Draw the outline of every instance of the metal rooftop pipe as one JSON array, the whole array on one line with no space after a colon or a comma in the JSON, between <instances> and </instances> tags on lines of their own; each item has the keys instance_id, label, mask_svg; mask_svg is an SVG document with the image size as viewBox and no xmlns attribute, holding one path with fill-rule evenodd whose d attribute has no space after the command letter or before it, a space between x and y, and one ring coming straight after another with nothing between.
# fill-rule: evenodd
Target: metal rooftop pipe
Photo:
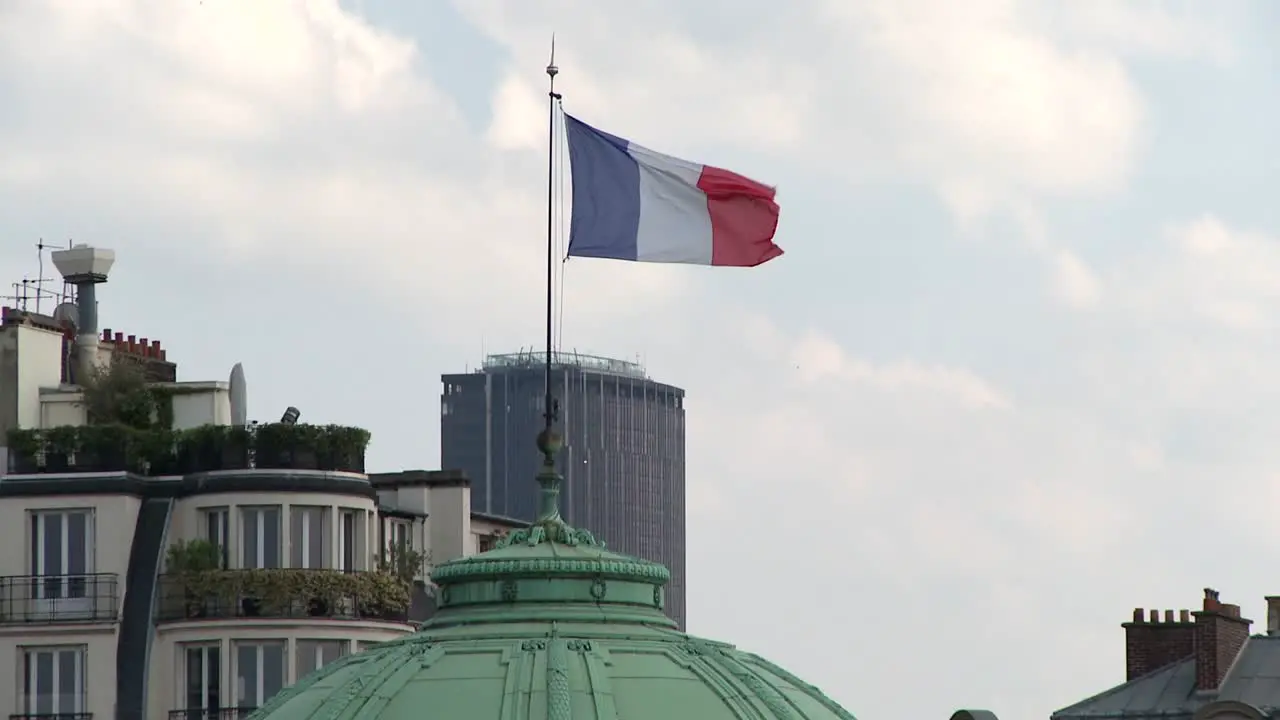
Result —
<instances>
[{"instance_id":1,"label":"metal rooftop pipe","mask_svg":"<svg viewBox=\"0 0 1280 720\"><path fill-rule=\"evenodd\" d=\"M99 332L96 293L96 285L106 282L115 259L114 251L80 244L70 249L52 252L52 261L66 282L74 284L77 289L77 307L79 318L76 341L78 379L81 383L92 374L98 363Z\"/></svg>"}]
</instances>

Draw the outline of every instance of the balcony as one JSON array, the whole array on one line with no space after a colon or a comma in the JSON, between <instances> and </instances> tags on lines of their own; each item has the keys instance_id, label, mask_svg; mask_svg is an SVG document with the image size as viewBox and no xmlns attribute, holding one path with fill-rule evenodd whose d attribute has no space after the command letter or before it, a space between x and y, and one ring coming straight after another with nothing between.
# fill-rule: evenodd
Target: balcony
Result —
<instances>
[{"instance_id":1,"label":"balcony","mask_svg":"<svg viewBox=\"0 0 1280 720\"><path fill-rule=\"evenodd\" d=\"M97 574L0 576L0 625L102 622L115 622L119 616L119 599L118 578L117 574L95 573ZM62 713L47 717L80 717L80 715ZM11 717L46 717L41 715L17 716Z\"/></svg>"},{"instance_id":2,"label":"balcony","mask_svg":"<svg viewBox=\"0 0 1280 720\"><path fill-rule=\"evenodd\" d=\"M394 575L383 572L350 572L322 569L246 569L242 570L217 570L167 574L160 577L156 619L158 623L189 620L254 618L282 619L371 620L402 623L408 623L409 591L407 584Z\"/></svg>"},{"instance_id":3,"label":"balcony","mask_svg":"<svg viewBox=\"0 0 1280 720\"><path fill-rule=\"evenodd\" d=\"M198 708L174 710L169 712L169 720L242 720L255 711L256 707L240 707L236 708Z\"/></svg>"},{"instance_id":4,"label":"balcony","mask_svg":"<svg viewBox=\"0 0 1280 720\"><path fill-rule=\"evenodd\" d=\"M93 713L66 712L64 713L18 713L9 715L10 720L92 720Z\"/></svg>"}]
</instances>

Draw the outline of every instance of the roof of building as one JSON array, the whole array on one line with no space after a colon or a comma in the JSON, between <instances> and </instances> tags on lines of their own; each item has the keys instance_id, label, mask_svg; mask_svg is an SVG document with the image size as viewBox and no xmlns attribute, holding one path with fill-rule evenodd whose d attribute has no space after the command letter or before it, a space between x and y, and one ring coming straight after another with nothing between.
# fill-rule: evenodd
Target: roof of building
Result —
<instances>
[{"instance_id":1,"label":"roof of building","mask_svg":"<svg viewBox=\"0 0 1280 720\"><path fill-rule=\"evenodd\" d=\"M762 658L725 644L685 635L662 612L668 569L658 564L610 552L587 531L570 527L560 518L558 500L561 479L552 463L560 442L549 432L539 438L545 465L538 477L543 506L535 524L508 534L492 551L443 563L431 574L438 590L439 611L413 635L337 661L280 693L252 716L257 720L290 720L317 717L420 718L428 707L433 717L475 718L537 717L549 720L624 720L646 718L852 720L852 716L818 690Z\"/></svg>"},{"instance_id":2,"label":"roof of building","mask_svg":"<svg viewBox=\"0 0 1280 720\"><path fill-rule=\"evenodd\" d=\"M1265 715L1280 707L1280 636L1255 635L1248 639L1216 692L1196 691L1195 657L1188 657L1053 713L1054 720L1078 718L1138 718L1157 717L1173 720L1193 717L1198 710L1211 704L1240 703Z\"/></svg>"}]
</instances>

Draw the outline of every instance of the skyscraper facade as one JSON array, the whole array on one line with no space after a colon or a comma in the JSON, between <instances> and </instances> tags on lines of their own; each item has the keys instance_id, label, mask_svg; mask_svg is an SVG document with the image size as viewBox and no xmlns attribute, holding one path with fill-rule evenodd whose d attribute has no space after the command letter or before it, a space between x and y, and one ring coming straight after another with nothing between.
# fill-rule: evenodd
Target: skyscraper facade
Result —
<instances>
[{"instance_id":1,"label":"skyscraper facade","mask_svg":"<svg viewBox=\"0 0 1280 720\"><path fill-rule=\"evenodd\" d=\"M683 389L651 380L638 363L572 353L553 354L552 394L559 404L559 426L565 445L559 457L565 481L561 508L570 524L588 529L615 551L666 564L673 576L667 590L666 612L684 628L685 622L685 422ZM545 355L538 352L490 355L476 372L442 375L441 416L441 467L464 470L472 480L472 503L475 511L533 521L538 511L537 488L529 479L542 460L533 442L543 423Z\"/></svg>"}]
</instances>

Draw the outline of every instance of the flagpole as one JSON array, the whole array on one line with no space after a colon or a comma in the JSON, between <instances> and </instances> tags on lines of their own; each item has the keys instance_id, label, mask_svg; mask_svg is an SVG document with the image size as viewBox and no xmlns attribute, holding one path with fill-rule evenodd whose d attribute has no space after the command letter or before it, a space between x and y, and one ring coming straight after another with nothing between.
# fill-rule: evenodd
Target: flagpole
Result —
<instances>
[{"instance_id":1,"label":"flagpole","mask_svg":"<svg viewBox=\"0 0 1280 720\"><path fill-rule=\"evenodd\" d=\"M546 282L545 364L544 431L550 438L557 415L557 410L552 391L553 329L553 284L554 262L553 251L554 161L555 153L554 142L555 104L561 97L555 90L555 80L558 70L554 60L555 42L553 33L552 40L550 61L546 69L549 80L548 105L548 148Z\"/></svg>"}]
</instances>

